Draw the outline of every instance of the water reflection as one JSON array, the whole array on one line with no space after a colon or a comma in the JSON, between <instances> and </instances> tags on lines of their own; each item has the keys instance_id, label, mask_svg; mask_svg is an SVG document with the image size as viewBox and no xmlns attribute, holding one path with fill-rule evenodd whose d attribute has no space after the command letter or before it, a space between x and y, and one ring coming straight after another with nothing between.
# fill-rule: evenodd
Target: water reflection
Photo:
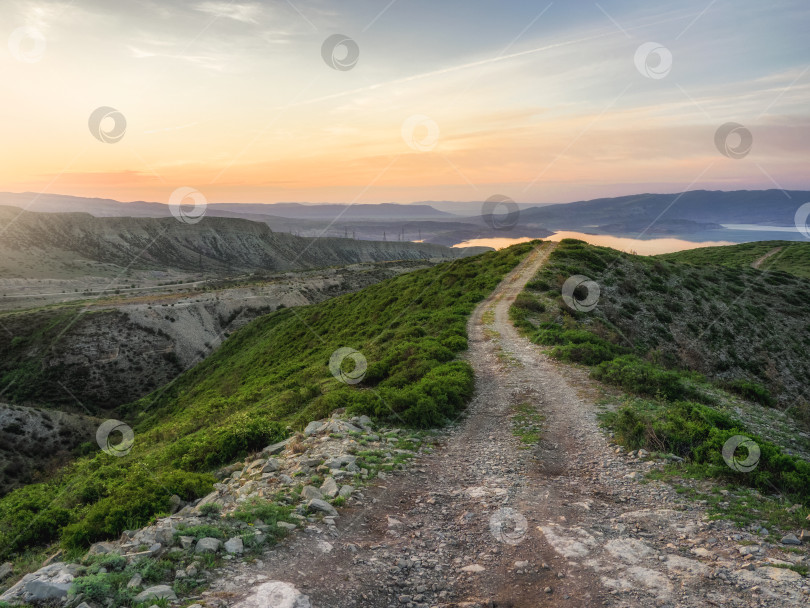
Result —
<instances>
[{"instance_id":1,"label":"water reflection","mask_svg":"<svg viewBox=\"0 0 810 608\"><path fill-rule=\"evenodd\" d=\"M543 240L559 241L565 238L573 238L585 241L594 245L609 247L622 251L644 255L653 255L703 247L714 246L732 245L736 243L728 241L691 241L674 238L637 239L626 237L616 237L608 235L598 235L569 231L559 231ZM482 246L500 249L519 243L526 242L533 239L526 237L520 238L488 238L474 239L453 245L453 247L465 247Z\"/></svg>"}]
</instances>

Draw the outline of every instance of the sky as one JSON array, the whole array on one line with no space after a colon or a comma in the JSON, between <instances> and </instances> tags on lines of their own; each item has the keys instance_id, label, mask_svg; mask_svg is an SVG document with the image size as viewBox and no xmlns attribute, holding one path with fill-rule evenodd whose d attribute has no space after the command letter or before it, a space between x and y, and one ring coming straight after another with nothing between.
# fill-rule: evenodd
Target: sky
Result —
<instances>
[{"instance_id":1,"label":"sky","mask_svg":"<svg viewBox=\"0 0 810 608\"><path fill-rule=\"evenodd\" d=\"M41 1L4 0L0 7L0 60L0 189L165 202L177 188L195 188L211 202L406 202L438 200L480 201L498 193L522 203L562 202L645 192L675 192L694 189L810 189L810 4L805 0L766 2L748 0L552 2L457 0L295 0L253 1L103 0Z\"/></svg>"}]
</instances>

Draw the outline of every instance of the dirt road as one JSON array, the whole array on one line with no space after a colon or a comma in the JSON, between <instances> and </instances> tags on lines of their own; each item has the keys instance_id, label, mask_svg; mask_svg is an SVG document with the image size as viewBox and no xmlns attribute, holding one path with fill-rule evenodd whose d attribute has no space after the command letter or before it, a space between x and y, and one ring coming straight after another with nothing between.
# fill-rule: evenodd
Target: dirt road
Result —
<instances>
[{"instance_id":1,"label":"dirt road","mask_svg":"<svg viewBox=\"0 0 810 608\"><path fill-rule=\"evenodd\" d=\"M698 505L685 503L669 486L656 482L639 484L641 473L653 466L616 452L597 425L596 410L574 371L562 368L516 332L507 315L512 301L545 260L553 245L548 243L525 259L476 310L469 321L470 347L467 356L476 373L476 394L463 419L440 438L436 451L419 459L409 471L387 478L366 491L361 505L343 509L332 536L323 525L313 525L251 565L234 564L214 586L215 595L234 607L267 605L250 598L259 584L282 580L308 596L313 608L376 607L493 606L531 607L542 606L798 606L809 597L799 574L783 568L747 567L730 523L708 521Z\"/></svg>"}]
</instances>

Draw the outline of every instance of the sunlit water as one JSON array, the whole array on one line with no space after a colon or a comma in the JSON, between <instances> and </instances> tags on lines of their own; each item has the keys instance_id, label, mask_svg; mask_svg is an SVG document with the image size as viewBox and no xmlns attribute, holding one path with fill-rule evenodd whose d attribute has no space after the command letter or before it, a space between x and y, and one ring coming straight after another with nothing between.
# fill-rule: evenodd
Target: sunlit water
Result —
<instances>
[{"instance_id":1,"label":"sunlit water","mask_svg":"<svg viewBox=\"0 0 810 608\"><path fill-rule=\"evenodd\" d=\"M597 235L568 231L560 231L542 240L560 241L565 238L573 238L585 241L591 244L644 255L653 255L703 247L729 245L736 244L730 241L691 241L673 238L638 239L605 235ZM480 246L491 247L495 249L501 249L519 243L527 242L534 239L526 237L520 238L488 238L474 239L453 245L458 248Z\"/></svg>"}]
</instances>

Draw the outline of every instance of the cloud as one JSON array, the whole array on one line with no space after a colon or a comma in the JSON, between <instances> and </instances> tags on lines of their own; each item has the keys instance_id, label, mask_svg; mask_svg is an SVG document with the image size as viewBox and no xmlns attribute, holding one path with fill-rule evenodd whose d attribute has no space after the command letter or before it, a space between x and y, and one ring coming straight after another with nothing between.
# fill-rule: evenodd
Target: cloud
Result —
<instances>
[{"instance_id":1,"label":"cloud","mask_svg":"<svg viewBox=\"0 0 810 608\"><path fill-rule=\"evenodd\" d=\"M259 23L258 17L261 12L261 6L257 4L249 3L238 4L233 2L219 2L210 1L202 3L195 7L198 11L209 14L218 19L221 18L229 19L244 23L255 24Z\"/></svg>"}]
</instances>

